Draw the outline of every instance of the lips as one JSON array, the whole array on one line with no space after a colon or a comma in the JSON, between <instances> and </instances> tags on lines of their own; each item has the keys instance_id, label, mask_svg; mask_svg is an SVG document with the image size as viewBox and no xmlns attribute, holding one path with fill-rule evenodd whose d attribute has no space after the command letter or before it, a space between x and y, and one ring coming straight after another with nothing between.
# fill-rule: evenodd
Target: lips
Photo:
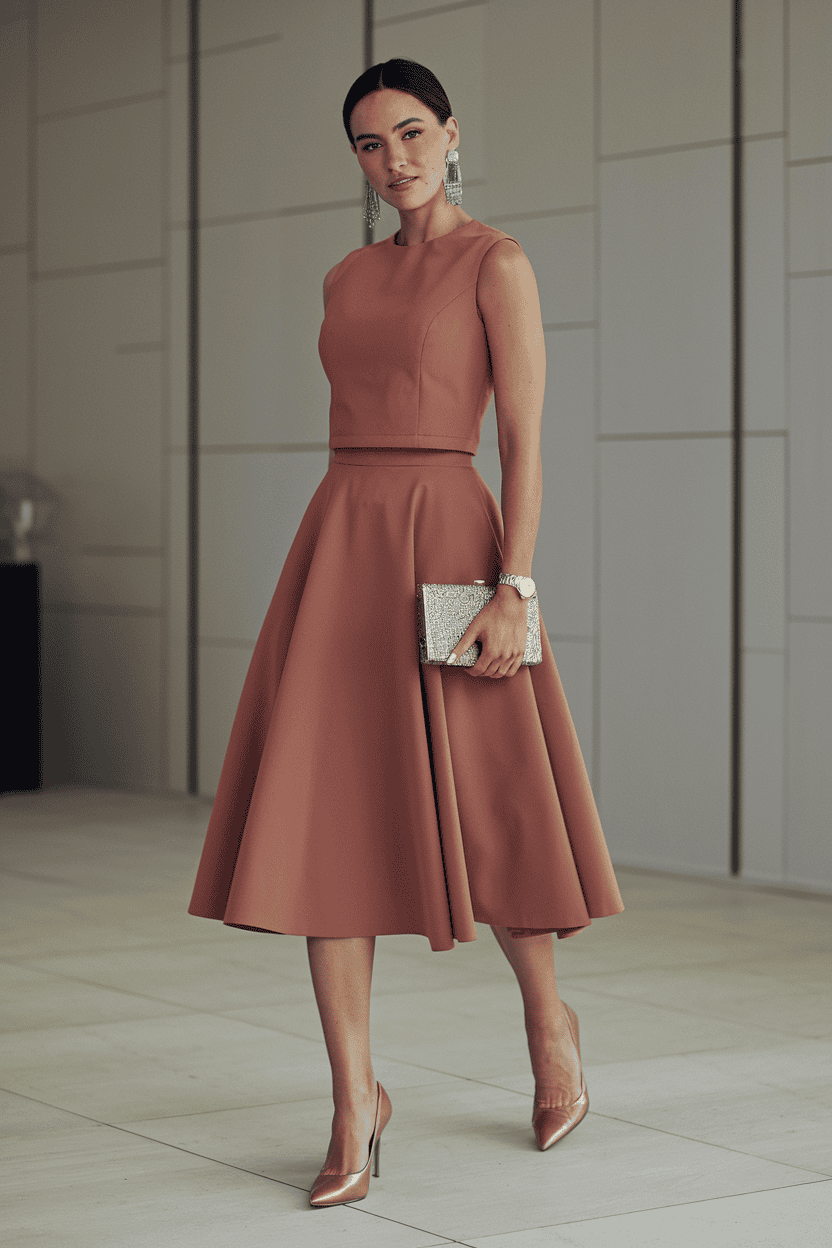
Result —
<instances>
[{"instance_id":1,"label":"lips","mask_svg":"<svg viewBox=\"0 0 832 1248\"><path fill-rule=\"evenodd\" d=\"M399 180L390 184L391 189L396 188L400 186L408 184L415 179L415 174L407 179Z\"/></svg>"}]
</instances>

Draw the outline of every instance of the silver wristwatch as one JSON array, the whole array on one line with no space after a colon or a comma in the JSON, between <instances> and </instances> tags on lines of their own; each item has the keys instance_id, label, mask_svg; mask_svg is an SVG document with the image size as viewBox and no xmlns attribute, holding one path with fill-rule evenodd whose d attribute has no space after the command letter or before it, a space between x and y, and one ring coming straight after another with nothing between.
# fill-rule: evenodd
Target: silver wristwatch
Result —
<instances>
[{"instance_id":1,"label":"silver wristwatch","mask_svg":"<svg viewBox=\"0 0 832 1248\"><path fill-rule=\"evenodd\" d=\"M508 584L514 586L523 600L527 600L533 596L536 590L535 581L530 577L513 575L509 574L501 573L498 579L498 584Z\"/></svg>"}]
</instances>

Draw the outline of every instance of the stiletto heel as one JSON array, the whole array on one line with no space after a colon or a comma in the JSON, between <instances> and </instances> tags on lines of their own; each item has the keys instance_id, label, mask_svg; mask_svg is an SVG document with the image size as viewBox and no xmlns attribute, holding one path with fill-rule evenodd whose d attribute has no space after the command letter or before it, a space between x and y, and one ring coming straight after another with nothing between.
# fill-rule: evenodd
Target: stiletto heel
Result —
<instances>
[{"instance_id":1,"label":"stiletto heel","mask_svg":"<svg viewBox=\"0 0 832 1248\"><path fill-rule=\"evenodd\" d=\"M345 1203L351 1203L365 1198L369 1190L371 1162L374 1176L378 1177L380 1173L380 1137L392 1114L392 1106L388 1096L382 1085L377 1082L377 1102L373 1133L370 1139L367 1161L361 1171L345 1175L319 1174L314 1183L310 1193L310 1204L314 1207L323 1207Z\"/></svg>"},{"instance_id":2,"label":"stiletto heel","mask_svg":"<svg viewBox=\"0 0 832 1248\"><path fill-rule=\"evenodd\" d=\"M538 1107L533 1110L533 1125L539 1149L545 1151L580 1123L588 1111L589 1105L588 1093L580 1065L579 1029L577 1016L572 1008L563 1003L569 1029L578 1056L581 1075L581 1091L579 1097L571 1105L554 1107Z\"/></svg>"}]
</instances>

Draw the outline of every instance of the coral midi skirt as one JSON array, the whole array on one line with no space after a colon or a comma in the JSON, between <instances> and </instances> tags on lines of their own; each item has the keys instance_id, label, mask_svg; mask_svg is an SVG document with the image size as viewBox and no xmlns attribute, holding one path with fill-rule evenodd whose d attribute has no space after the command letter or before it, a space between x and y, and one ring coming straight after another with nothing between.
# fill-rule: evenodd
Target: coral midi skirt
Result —
<instances>
[{"instance_id":1,"label":"coral midi skirt","mask_svg":"<svg viewBox=\"0 0 832 1248\"><path fill-rule=\"evenodd\" d=\"M279 933L336 937L415 932L427 937L434 951L476 939L475 921L505 926L517 937L545 931L568 937L598 918L623 909L575 730L541 618L543 662L506 678L473 677L463 668L419 664L415 586L420 582L494 583L501 569L502 517L496 500L466 452L440 450L341 449L333 460L303 515L256 642L229 739L189 911L233 926Z\"/></svg>"}]
</instances>

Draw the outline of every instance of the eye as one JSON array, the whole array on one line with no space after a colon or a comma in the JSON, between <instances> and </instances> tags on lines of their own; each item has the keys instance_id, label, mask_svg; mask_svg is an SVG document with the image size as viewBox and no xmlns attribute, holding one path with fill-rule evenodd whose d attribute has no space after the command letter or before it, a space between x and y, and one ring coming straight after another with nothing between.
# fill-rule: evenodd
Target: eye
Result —
<instances>
[{"instance_id":1,"label":"eye","mask_svg":"<svg viewBox=\"0 0 832 1248\"><path fill-rule=\"evenodd\" d=\"M372 148L379 145L374 141L365 145L362 150L366 152ZM422 132L416 129L413 129L406 131L404 137L412 133L418 135L422 133Z\"/></svg>"}]
</instances>

